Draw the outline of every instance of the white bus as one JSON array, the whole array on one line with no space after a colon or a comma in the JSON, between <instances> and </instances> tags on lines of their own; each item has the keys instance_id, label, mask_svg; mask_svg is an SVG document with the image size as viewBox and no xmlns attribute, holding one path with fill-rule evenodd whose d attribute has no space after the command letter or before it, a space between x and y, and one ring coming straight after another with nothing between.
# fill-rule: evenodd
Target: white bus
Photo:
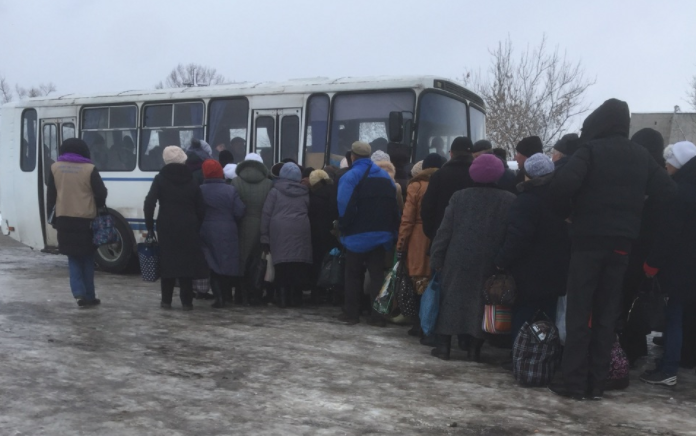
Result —
<instances>
[{"instance_id":1,"label":"white bus","mask_svg":"<svg viewBox=\"0 0 696 436\"><path fill-rule=\"evenodd\" d=\"M446 155L451 142L456 136L465 135L474 141L485 138L485 114L483 100L474 93L450 81L432 76L322 79L294 80L282 83L237 83L217 86L137 91L87 96L66 95L32 99L3 105L0 114L0 211L2 232L35 249L55 249L57 242L56 232L46 221L46 176L57 157L59 145L67 138L79 136L89 144L92 159L99 170L108 190L107 206L116 220L120 243L99 247L97 261L103 270L114 272L124 271L136 258L135 249L145 229L143 202L155 175L162 166L161 150L164 146L177 145L187 149L192 138L204 139L214 147L225 147L233 153L236 162L242 161L247 152L258 152L268 166L285 158L291 158L303 165L317 168L338 164L355 140L370 142L374 149L386 150L388 141L408 149L413 163L422 160L430 151Z\"/></svg>"}]
</instances>

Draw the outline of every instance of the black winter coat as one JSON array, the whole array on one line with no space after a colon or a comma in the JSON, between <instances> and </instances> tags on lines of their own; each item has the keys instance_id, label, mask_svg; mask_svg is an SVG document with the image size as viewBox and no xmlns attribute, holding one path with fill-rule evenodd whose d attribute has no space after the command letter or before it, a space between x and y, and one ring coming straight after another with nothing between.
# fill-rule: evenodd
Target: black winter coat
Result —
<instances>
[{"instance_id":1,"label":"black winter coat","mask_svg":"<svg viewBox=\"0 0 696 436\"><path fill-rule=\"evenodd\" d=\"M422 201L421 218L423 222L423 230L425 234L429 239L433 240L442 221L447 207L453 194L460 190L474 186L474 183L469 174L469 168L474 160L470 154L466 156L456 157L447 162L443 167L432 175L427 189Z\"/></svg>"},{"instance_id":2,"label":"black winter coat","mask_svg":"<svg viewBox=\"0 0 696 436\"><path fill-rule=\"evenodd\" d=\"M509 270L516 282L518 291L516 303L523 304L565 295L570 256L570 240L565 220L554 211L550 195L550 185L553 175L530 180L520 185L521 194L516 198L510 210L505 241L495 257L496 266Z\"/></svg>"},{"instance_id":3,"label":"black winter coat","mask_svg":"<svg viewBox=\"0 0 696 436\"><path fill-rule=\"evenodd\" d=\"M310 188L310 196L309 217L311 229L312 249L314 264L315 266L320 265L325 255L333 248L339 246L338 240L332 233L334 220L338 219L338 212L333 183L323 180Z\"/></svg>"},{"instance_id":4,"label":"black winter coat","mask_svg":"<svg viewBox=\"0 0 696 436\"><path fill-rule=\"evenodd\" d=\"M630 141L627 137L630 120L627 104L617 100L608 100L585 119L581 140L587 141L556 174L552 183L553 198L564 201L571 198L574 202L571 218L572 224L573 250L602 248L630 250L630 241L638 238L645 195L670 196L675 192L674 184L644 148Z\"/></svg>"},{"instance_id":5,"label":"black winter coat","mask_svg":"<svg viewBox=\"0 0 696 436\"><path fill-rule=\"evenodd\" d=\"M185 164L172 163L164 166L155 177L144 202L144 212L148 233L153 233L155 207L159 201L159 210L157 220L157 233L160 249L160 258L161 274L163 278L207 278L209 273L202 246L202 240L199 233L205 216L205 205L200 188Z\"/></svg>"},{"instance_id":6,"label":"black winter coat","mask_svg":"<svg viewBox=\"0 0 696 436\"><path fill-rule=\"evenodd\" d=\"M660 221L653 248L647 259L647 264L652 267L661 269L657 277L663 290L672 298L676 298L684 302L696 302L696 158L692 158L672 177L677 185L677 195L668 202L660 212Z\"/></svg>"}]
</instances>

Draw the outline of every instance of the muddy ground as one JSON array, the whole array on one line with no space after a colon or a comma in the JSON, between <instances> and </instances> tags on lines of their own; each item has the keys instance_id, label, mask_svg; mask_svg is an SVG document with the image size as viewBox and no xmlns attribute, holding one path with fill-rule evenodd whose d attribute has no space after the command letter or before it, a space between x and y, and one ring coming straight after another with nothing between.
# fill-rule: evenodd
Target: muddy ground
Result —
<instances>
[{"instance_id":1,"label":"muddy ground","mask_svg":"<svg viewBox=\"0 0 696 436\"><path fill-rule=\"evenodd\" d=\"M507 351L485 346L482 364L467 362L463 353L455 351L449 363L430 357L430 350L406 335L406 327L372 328L362 324L348 328L333 319L339 310L328 306L283 310L273 307L234 307L215 311L197 300L194 312L181 312L175 299L175 310L160 310L158 284L143 283L138 276L97 273L97 292L103 303L99 308L78 309L69 291L66 257L37 253L5 237L0 237L0 435L366 435L370 434L431 435L669 435L696 434L696 378L690 370L681 372L678 388L648 387L637 380L640 370L633 371L631 385L626 391L606 394L605 401L580 403L557 398L544 389L518 388L510 374L498 368Z\"/></svg>"}]
</instances>

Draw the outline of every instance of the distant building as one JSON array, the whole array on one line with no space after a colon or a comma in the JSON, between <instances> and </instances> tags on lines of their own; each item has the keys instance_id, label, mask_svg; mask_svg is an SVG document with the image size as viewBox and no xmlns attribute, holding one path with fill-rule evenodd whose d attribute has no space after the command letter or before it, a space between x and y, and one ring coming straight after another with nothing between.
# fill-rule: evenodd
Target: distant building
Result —
<instances>
[{"instance_id":1,"label":"distant building","mask_svg":"<svg viewBox=\"0 0 696 436\"><path fill-rule=\"evenodd\" d=\"M633 113L631 117L630 131L629 136L644 128L653 128L662 134L666 145L686 140L696 143L696 113L682 113L678 111L670 113Z\"/></svg>"}]
</instances>

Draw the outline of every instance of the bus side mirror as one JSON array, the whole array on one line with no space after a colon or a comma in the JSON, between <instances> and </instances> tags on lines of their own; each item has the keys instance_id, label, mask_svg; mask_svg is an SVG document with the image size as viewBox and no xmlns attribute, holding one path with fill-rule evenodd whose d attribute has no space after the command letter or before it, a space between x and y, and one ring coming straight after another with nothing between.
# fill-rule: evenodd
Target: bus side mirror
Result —
<instances>
[{"instance_id":1,"label":"bus side mirror","mask_svg":"<svg viewBox=\"0 0 696 436\"><path fill-rule=\"evenodd\" d=\"M404 122L403 113L399 111L392 111L389 115L389 126L388 133L390 142L399 143L403 142L403 126Z\"/></svg>"}]
</instances>

